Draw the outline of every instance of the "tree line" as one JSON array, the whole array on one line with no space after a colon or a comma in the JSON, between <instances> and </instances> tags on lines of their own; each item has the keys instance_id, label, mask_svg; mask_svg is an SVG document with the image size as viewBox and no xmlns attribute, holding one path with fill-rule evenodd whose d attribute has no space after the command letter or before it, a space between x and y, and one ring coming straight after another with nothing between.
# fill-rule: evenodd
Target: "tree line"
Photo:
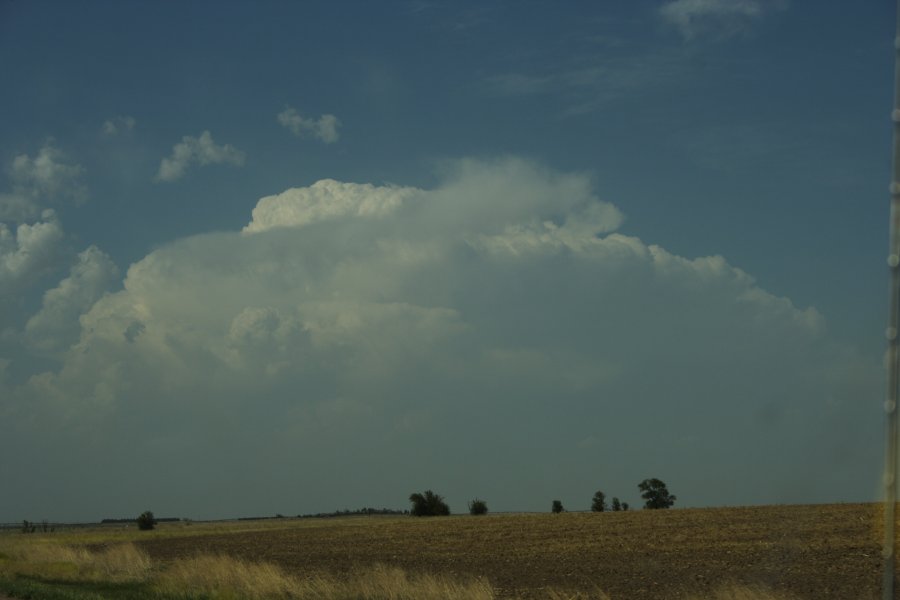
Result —
<instances>
[{"instance_id":1,"label":"tree line","mask_svg":"<svg viewBox=\"0 0 900 600\"><path fill-rule=\"evenodd\" d=\"M644 509L667 509L674 505L677 497L670 493L665 483L658 478L644 479L638 484L638 488L644 501ZM442 497L431 490L427 490L422 493L412 493L409 498L412 506L409 512L412 516L445 516L450 514L449 507ZM627 502L621 502L618 497L613 497L611 505L606 504L606 494L599 489L592 498L591 508L592 512L604 512L610 509L614 511L629 511L629 506ZM487 501L477 498L468 503L469 513L473 515L483 515L488 513ZM560 500L553 500L551 506L551 513L563 513L565 509Z\"/></svg>"},{"instance_id":2,"label":"tree line","mask_svg":"<svg viewBox=\"0 0 900 600\"><path fill-rule=\"evenodd\" d=\"M363 508L356 511L339 511L332 513L321 513L314 515L298 515L302 517L321 517L344 516L359 514L371 515L380 514L396 515L407 514L414 516L450 516L450 510L443 497L431 490L427 490L422 493L414 493L410 495L411 509L407 511L397 511L386 509ZM669 492L665 483L658 478L644 479L637 485L644 502L644 509L667 509L674 505L677 497ZM606 502L606 494L599 489L593 496L591 506L592 512L619 511L629 511L628 502L621 502L618 497L613 497L610 506ZM156 519L151 511L146 511L137 518L129 521L136 521L140 530L152 530L159 521L176 519ZM487 501L476 497L467 504L471 515L484 515L488 513ZM551 505L551 512L556 514L566 512L561 501L555 498ZM25 521L23 531L32 533L36 529L34 524ZM120 520L106 519L103 522L115 522Z\"/></svg>"}]
</instances>

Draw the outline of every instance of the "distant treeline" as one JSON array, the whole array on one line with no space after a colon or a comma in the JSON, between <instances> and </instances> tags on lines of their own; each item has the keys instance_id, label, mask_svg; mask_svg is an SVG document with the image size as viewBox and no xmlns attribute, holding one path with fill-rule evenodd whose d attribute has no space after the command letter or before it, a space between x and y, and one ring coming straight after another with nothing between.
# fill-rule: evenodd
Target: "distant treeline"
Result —
<instances>
[{"instance_id":1,"label":"distant treeline","mask_svg":"<svg viewBox=\"0 0 900 600\"><path fill-rule=\"evenodd\" d=\"M119 519L107 518L103 519L99 522L103 524L135 523L138 519L134 517L131 518L117 518ZM184 520L180 518L171 518L155 518L155 522L178 522Z\"/></svg>"},{"instance_id":2,"label":"distant treeline","mask_svg":"<svg viewBox=\"0 0 900 600\"><path fill-rule=\"evenodd\" d=\"M344 510L327 513L304 514L298 515L298 518L325 518L340 517L356 515L409 515L409 510L399 510L384 508L379 509L366 507L355 510Z\"/></svg>"},{"instance_id":3,"label":"distant treeline","mask_svg":"<svg viewBox=\"0 0 900 600\"><path fill-rule=\"evenodd\" d=\"M410 515L410 510L399 510L384 508L377 509L375 508L364 507L356 510L350 510L346 509L332 512L308 514L299 514L295 518L327 518L364 515ZM279 513L274 516L238 517L237 521L248 520L256 520L277 519L286 518L285 515Z\"/></svg>"}]
</instances>

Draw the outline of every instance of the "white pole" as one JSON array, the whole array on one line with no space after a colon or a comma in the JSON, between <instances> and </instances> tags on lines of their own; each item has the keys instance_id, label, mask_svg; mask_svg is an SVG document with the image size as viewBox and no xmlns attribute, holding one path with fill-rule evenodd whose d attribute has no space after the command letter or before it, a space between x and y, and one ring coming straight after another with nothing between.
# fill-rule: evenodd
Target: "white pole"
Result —
<instances>
[{"instance_id":1,"label":"white pole","mask_svg":"<svg viewBox=\"0 0 900 600\"><path fill-rule=\"evenodd\" d=\"M883 580L883 600L894 600L895 576L896 519L898 443L898 394L900 390L900 323L900 0L898 0L896 12L895 55L893 127L893 153L892 166L889 246L888 265L890 269L890 295L889 320L886 335L888 341L887 364L887 392L885 404L886 422L885 467L883 477L885 507L884 511Z\"/></svg>"}]
</instances>

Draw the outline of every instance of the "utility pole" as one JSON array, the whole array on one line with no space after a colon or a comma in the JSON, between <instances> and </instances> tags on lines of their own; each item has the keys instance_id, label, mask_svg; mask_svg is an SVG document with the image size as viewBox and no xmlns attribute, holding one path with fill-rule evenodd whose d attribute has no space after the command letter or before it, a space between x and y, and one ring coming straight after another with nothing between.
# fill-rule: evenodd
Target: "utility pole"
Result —
<instances>
[{"instance_id":1,"label":"utility pole","mask_svg":"<svg viewBox=\"0 0 900 600\"><path fill-rule=\"evenodd\" d=\"M885 466L883 477L885 507L884 511L883 580L883 600L895 600L896 536L896 514L898 466L898 395L900 391L900 324L900 0L898 0L896 8L894 94L894 104L892 113L893 129L893 149L890 191L891 197L888 265L890 270L890 294L889 317L886 335L888 342L887 365L887 393L884 407L886 416Z\"/></svg>"}]
</instances>

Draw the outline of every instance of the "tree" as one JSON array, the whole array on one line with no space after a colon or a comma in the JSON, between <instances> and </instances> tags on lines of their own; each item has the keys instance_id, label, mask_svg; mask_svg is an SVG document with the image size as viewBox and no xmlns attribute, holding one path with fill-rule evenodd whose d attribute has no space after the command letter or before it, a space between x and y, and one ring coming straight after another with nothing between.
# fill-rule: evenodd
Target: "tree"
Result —
<instances>
[{"instance_id":1,"label":"tree","mask_svg":"<svg viewBox=\"0 0 900 600\"><path fill-rule=\"evenodd\" d=\"M153 530L156 524L156 521L152 512L150 511L145 511L136 519L139 530Z\"/></svg>"},{"instance_id":2,"label":"tree","mask_svg":"<svg viewBox=\"0 0 900 600\"><path fill-rule=\"evenodd\" d=\"M560 500L553 500L551 509L553 514L558 514L565 511L563 510L565 510Z\"/></svg>"},{"instance_id":3,"label":"tree","mask_svg":"<svg viewBox=\"0 0 900 600\"><path fill-rule=\"evenodd\" d=\"M484 515L488 513L488 508L486 502L477 498L468 503L469 511L471 515Z\"/></svg>"},{"instance_id":4,"label":"tree","mask_svg":"<svg viewBox=\"0 0 900 600\"><path fill-rule=\"evenodd\" d=\"M623 511L628 511L629 509L629 505L627 502L623 502L621 506Z\"/></svg>"},{"instance_id":5,"label":"tree","mask_svg":"<svg viewBox=\"0 0 900 600\"><path fill-rule=\"evenodd\" d=\"M594 495L592 501L591 510L594 512L603 512L607 509L606 500L605 501L606 496L603 492L598 490Z\"/></svg>"},{"instance_id":6,"label":"tree","mask_svg":"<svg viewBox=\"0 0 900 600\"><path fill-rule=\"evenodd\" d=\"M619 499L617 497L613 497L611 507L613 511L618 511L622 510L622 506Z\"/></svg>"},{"instance_id":7,"label":"tree","mask_svg":"<svg viewBox=\"0 0 900 600\"><path fill-rule=\"evenodd\" d=\"M410 495L409 499L412 504L411 514L414 516L446 516L450 514L449 508L441 496L436 494L430 490L426 490L423 494L415 493Z\"/></svg>"},{"instance_id":8,"label":"tree","mask_svg":"<svg viewBox=\"0 0 900 600\"><path fill-rule=\"evenodd\" d=\"M658 479L654 478L652 479L646 479L638 485L642 497L645 501L645 509L666 509L672 506L677 497L669 493L665 483Z\"/></svg>"}]
</instances>

